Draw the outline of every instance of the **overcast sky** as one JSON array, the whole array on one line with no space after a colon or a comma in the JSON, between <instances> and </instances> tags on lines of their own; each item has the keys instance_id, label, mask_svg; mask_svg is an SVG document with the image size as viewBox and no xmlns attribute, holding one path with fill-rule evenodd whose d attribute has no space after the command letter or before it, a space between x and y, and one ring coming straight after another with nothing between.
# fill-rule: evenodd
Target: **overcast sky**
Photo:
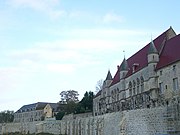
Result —
<instances>
[{"instance_id":1,"label":"overcast sky","mask_svg":"<svg viewBox=\"0 0 180 135\"><path fill-rule=\"evenodd\" d=\"M109 69L114 77L118 65L120 65L124 57L123 50L125 50L126 59L151 41L151 35L153 39L172 26L178 35L180 31L180 15L179 0L170 1L158 0L152 0L148 1L142 0L131 1L115 0L0 0L0 111L5 110L17 110L23 105L38 102L58 102L60 99L59 93L63 90L68 90L72 89L78 91L81 99L86 91L95 91L95 87L98 80L105 78Z\"/></svg>"}]
</instances>

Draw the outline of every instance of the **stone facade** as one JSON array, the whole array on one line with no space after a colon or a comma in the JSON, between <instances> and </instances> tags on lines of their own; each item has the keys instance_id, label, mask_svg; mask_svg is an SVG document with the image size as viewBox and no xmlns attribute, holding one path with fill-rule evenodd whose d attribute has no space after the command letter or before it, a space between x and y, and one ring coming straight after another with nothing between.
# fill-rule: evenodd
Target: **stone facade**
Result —
<instances>
[{"instance_id":1,"label":"stone facade","mask_svg":"<svg viewBox=\"0 0 180 135\"><path fill-rule=\"evenodd\" d=\"M66 115L61 119L63 120L67 120L78 119L83 118L92 117L92 113L90 112L88 113L74 114L70 114Z\"/></svg>"},{"instance_id":2,"label":"stone facade","mask_svg":"<svg viewBox=\"0 0 180 135\"><path fill-rule=\"evenodd\" d=\"M120 66L117 66L117 72L113 78L108 77L110 73L109 72L104 82L102 90L98 92L93 101L93 112L95 116L100 115L107 113L128 110L140 109L145 108L152 108L164 105L174 104L172 103L176 102L180 102L180 88L179 84L180 80L180 55L176 50L180 49L180 35L176 35L173 29L170 27L169 29L153 40L147 45L128 59L124 59Z\"/></svg>"},{"instance_id":3,"label":"stone facade","mask_svg":"<svg viewBox=\"0 0 180 135\"><path fill-rule=\"evenodd\" d=\"M33 111L24 112L16 113L14 115L14 122L26 122L37 121L41 121L43 119L44 115L43 110L35 110Z\"/></svg>"},{"instance_id":4,"label":"stone facade","mask_svg":"<svg viewBox=\"0 0 180 135\"><path fill-rule=\"evenodd\" d=\"M13 132L19 132L24 134L29 133L40 133L42 132L47 133L68 135L158 135L167 134L180 135L180 126L179 128L180 120L180 104L174 104L175 106L170 105L161 107L140 109L125 111L119 112L109 113L102 115L91 117L73 119L57 121L55 120L27 122L16 123L12 123L0 124L0 134L7 134Z\"/></svg>"},{"instance_id":5,"label":"stone facade","mask_svg":"<svg viewBox=\"0 0 180 135\"><path fill-rule=\"evenodd\" d=\"M53 118L54 116L54 114L57 110L58 105L55 103L47 103L40 102L36 103L27 105L25 105L18 110L14 115L14 122L28 122L37 121L41 121L48 118Z\"/></svg>"}]
</instances>

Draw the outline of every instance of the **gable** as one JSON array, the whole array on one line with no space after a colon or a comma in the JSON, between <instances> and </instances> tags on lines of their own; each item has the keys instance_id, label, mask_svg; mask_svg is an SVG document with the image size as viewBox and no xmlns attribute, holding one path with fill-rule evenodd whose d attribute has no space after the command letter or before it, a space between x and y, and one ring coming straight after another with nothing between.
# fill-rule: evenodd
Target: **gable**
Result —
<instances>
[{"instance_id":1,"label":"gable","mask_svg":"<svg viewBox=\"0 0 180 135\"><path fill-rule=\"evenodd\" d=\"M164 67L169 65L180 60L180 35L179 35L175 36L175 37L171 39L166 42L164 47L160 56L160 59L158 63L156 68L157 70Z\"/></svg>"},{"instance_id":2,"label":"gable","mask_svg":"<svg viewBox=\"0 0 180 135\"><path fill-rule=\"evenodd\" d=\"M127 60L128 65L129 69L127 74L126 77L126 78L139 71L148 65L147 57L148 51L150 44L149 42L148 44L136 53L129 58ZM159 53L160 53L166 40L167 39L171 38L176 35L175 34L175 33L172 29L171 27L166 31L164 32L159 36L155 39L153 41L156 48L158 52ZM115 75L111 84L111 86L119 82L120 80L120 69L118 69ZM133 65L136 64L138 65L133 73ZM174 33L171 34L171 32L174 32ZM171 37L167 37L170 35Z\"/></svg>"}]
</instances>

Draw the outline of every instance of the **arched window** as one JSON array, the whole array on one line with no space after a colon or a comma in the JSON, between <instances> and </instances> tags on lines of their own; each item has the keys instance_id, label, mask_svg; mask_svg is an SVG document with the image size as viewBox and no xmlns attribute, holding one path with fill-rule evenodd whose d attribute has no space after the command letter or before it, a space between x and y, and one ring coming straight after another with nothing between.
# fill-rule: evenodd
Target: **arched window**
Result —
<instances>
[{"instance_id":1,"label":"arched window","mask_svg":"<svg viewBox=\"0 0 180 135\"><path fill-rule=\"evenodd\" d=\"M133 83L129 82L129 96L132 96L132 84Z\"/></svg>"},{"instance_id":2,"label":"arched window","mask_svg":"<svg viewBox=\"0 0 180 135\"><path fill-rule=\"evenodd\" d=\"M141 92L144 92L144 79L141 75Z\"/></svg>"},{"instance_id":3,"label":"arched window","mask_svg":"<svg viewBox=\"0 0 180 135\"><path fill-rule=\"evenodd\" d=\"M118 94L120 92L118 87L117 90Z\"/></svg>"},{"instance_id":4,"label":"arched window","mask_svg":"<svg viewBox=\"0 0 180 135\"><path fill-rule=\"evenodd\" d=\"M117 98L116 99L117 96L117 92L115 88L114 90L114 99L116 102Z\"/></svg>"},{"instance_id":5,"label":"arched window","mask_svg":"<svg viewBox=\"0 0 180 135\"><path fill-rule=\"evenodd\" d=\"M113 94L113 89L111 92L111 97L113 97L114 93Z\"/></svg>"},{"instance_id":6,"label":"arched window","mask_svg":"<svg viewBox=\"0 0 180 135\"><path fill-rule=\"evenodd\" d=\"M117 90L117 102L119 99L119 88L117 88L116 92Z\"/></svg>"},{"instance_id":7,"label":"arched window","mask_svg":"<svg viewBox=\"0 0 180 135\"><path fill-rule=\"evenodd\" d=\"M136 83L133 79L133 95L136 95L136 91L135 86L136 88Z\"/></svg>"},{"instance_id":8,"label":"arched window","mask_svg":"<svg viewBox=\"0 0 180 135\"><path fill-rule=\"evenodd\" d=\"M140 81L138 77L137 80L137 94L141 93L140 92L139 89Z\"/></svg>"}]
</instances>

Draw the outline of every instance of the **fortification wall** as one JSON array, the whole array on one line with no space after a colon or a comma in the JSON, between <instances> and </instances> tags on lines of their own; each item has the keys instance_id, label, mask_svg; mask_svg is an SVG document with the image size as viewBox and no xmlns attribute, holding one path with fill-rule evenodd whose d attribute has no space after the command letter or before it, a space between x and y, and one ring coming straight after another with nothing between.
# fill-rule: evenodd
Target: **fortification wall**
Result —
<instances>
[{"instance_id":1,"label":"fortification wall","mask_svg":"<svg viewBox=\"0 0 180 135\"><path fill-rule=\"evenodd\" d=\"M11 123L1 124L0 127L0 134L10 132L34 133L39 133L41 132L57 134L78 135L151 135L164 134L168 134L168 121L167 117L164 117L167 112L167 108L165 107L161 107L157 108L136 110L135 110L120 112L106 114L101 116L82 118L75 119L69 120L55 121L57 120L51 121L32 122L26 123Z\"/></svg>"}]
</instances>

